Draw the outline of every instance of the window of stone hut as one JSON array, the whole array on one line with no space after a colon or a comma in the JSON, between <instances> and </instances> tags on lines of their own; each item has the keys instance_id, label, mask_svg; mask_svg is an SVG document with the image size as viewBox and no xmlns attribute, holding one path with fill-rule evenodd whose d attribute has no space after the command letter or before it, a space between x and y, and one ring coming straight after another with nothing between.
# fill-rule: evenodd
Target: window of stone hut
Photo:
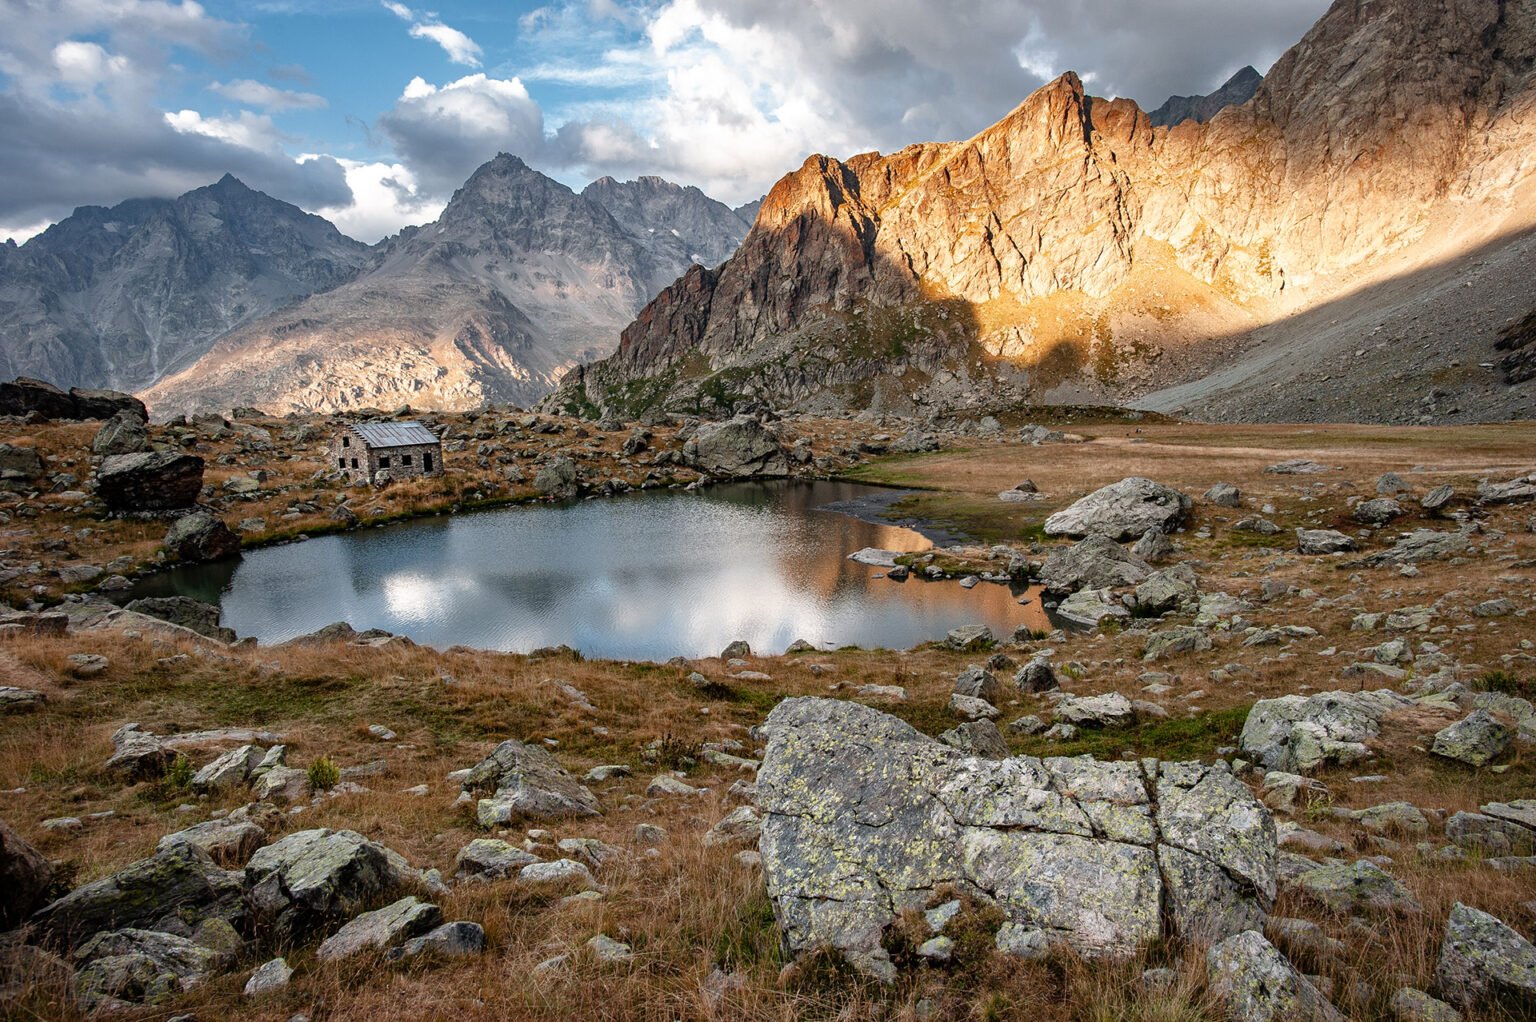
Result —
<instances>
[{"instance_id":1,"label":"window of stone hut","mask_svg":"<svg viewBox=\"0 0 1536 1022\"><path fill-rule=\"evenodd\" d=\"M344 457L339 457L338 459L339 467L345 469L347 466L347 459Z\"/></svg>"},{"instance_id":2,"label":"window of stone hut","mask_svg":"<svg viewBox=\"0 0 1536 1022\"><path fill-rule=\"evenodd\" d=\"M350 447L350 437L344 435L342 438L342 445L345 449Z\"/></svg>"},{"instance_id":3,"label":"window of stone hut","mask_svg":"<svg viewBox=\"0 0 1536 1022\"><path fill-rule=\"evenodd\" d=\"M380 468L390 468L391 460L389 456L380 456L378 462Z\"/></svg>"},{"instance_id":4,"label":"window of stone hut","mask_svg":"<svg viewBox=\"0 0 1536 1022\"><path fill-rule=\"evenodd\" d=\"M433 469L433 459L431 453L423 453L423 470L430 473Z\"/></svg>"},{"instance_id":5,"label":"window of stone hut","mask_svg":"<svg viewBox=\"0 0 1536 1022\"><path fill-rule=\"evenodd\" d=\"M401 456L401 465L407 467L412 465L412 455L406 454Z\"/></svg>"},{"instance_id":6,"label":"window of stone hut","mask_svg":"<svg viewBox=\"0 0 1536 1022\"><path fill-rule=\"evenodd\" d=\"M356 469L360 466L357 458L351 458L351 468Z\"/></svg>"}]
</instances>

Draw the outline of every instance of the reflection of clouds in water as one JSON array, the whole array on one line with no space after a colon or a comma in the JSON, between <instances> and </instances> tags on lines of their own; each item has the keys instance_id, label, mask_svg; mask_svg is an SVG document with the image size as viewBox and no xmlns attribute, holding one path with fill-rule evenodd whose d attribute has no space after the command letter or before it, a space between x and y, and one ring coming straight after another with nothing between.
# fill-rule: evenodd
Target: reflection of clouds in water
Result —
<instances>
[{"instance_id":1,"label":"reflection of clouds in water","mask_svg":"<svg viewBox=\"0 0 1536 1022\"><path fill-rule=\"evenodd\" d=\"M846 560L847 554L867 545L899 550L925 550L930 544L916 532L809 509L818 503L860 495L864 487L821 483L786 487L751 486L716 489L706 495L654 494L537 510L512 510L425 521L253 552L233 571L223 603L226 625L266 641L279 641L335 621L402 632L424 643L518 650L568 643L591 656L665 659L674 655L712 655L733 639L744 638L761 652L777 652L798 637L820 645L911 646L962 624L983 621L1005 633L1024 618L1006 588L986 584L968 592L953 583L895 583L871 578L877 571ZM206 587L209 579L186 570L177 577Z\"/></svg>"}]
</instances>

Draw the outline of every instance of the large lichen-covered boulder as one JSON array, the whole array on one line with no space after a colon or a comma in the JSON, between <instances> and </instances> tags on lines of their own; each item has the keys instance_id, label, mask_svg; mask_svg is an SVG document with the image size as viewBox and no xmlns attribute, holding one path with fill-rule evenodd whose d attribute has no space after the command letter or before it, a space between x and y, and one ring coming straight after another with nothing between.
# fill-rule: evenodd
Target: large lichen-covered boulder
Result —
<instances>
[{"instance_id":1,"label":"large lichen-covered boulder","mask_svg":"<svg viewBox=\"0 0 1536 1022\"><path fill-rule=\"evenodd\" d=\"M1335 912L1349 914L1416 914L1422 907L1409 889L1374 863L1360 859L1354 863L1321 865L1298 876L1292 883L1293 890Z\"/></svg>"},{"instance_id":2,"label":"large lichen-covered boulder","mask_svg":"<svg viewBox=\"0 0 1536 1022\"><path fill-rule=\"evenodd\" d=\"M1207 962L1211 991L1226 1008L1234 1022L1345 1022L1345 1018L1309 980L1297 971L1261 933L1251 930L1231 936L1209 948Z\"/></svg>"},{"instance_id":3,"label":"large lichen-covered boulder","mask_svg":"<svg viewBox=\"0 0 1536 1022\"><path fill-rule=\"evenodd\" d=\"M47 900L54 881L53 867L44 855L0 819L0 931L8 930L20 924Z\"/></svg>"},{"instance_id":4,"label":"large lichen-covered boulder","mask_svg":"<svg viewBox=\"0 0 1536 1022\"><path fill-rule=\"evenodd\" d=\"M1308 696L1292 695L1256 701L1246 720L1240 738L1240 748L1267 769L1304 774L1326 763L1348 764L1367 757L1370 751L1365 743L1379 734L1384 717L1413 704L1411 699L1394 691L1383 689L1361 692L1335 691Z\"/></svg>"},{"instance_id":5,"label":"large lichen-covered boulder","mask_svg":"<svg viewBox=\"0 0 1536 1022\"><path fill-rule=\"evenodd\" d=\"M1109 589L1136 585L1148 579L1153 570L1150 565L1108 537L1093 535L1069 547L1056 550L1047 558L1040 572L1040 581L1047 592L1060 595L1074 593L1081 589Z\"/></svg>"},{"instance_id":6,"label":"large lichen-covered boulder","mask_svg":"<svg viewBox=\"0 0 1536 1022\"><path fill-rule=\"evenodd\" d=\"M297 943L346 921L376 903L398 897L421 882L421 876L398 853L351 830L314 829L294 833L257 851L246 864L247 908L258 931L278 944Z\"/></svg>"},{"instance_id":7,"label":"large lichen-covered boulder","mask_svg":"<svg viewBox=\"0 0 1536 1022\"><path fill-rule=\"evenodd\" d=\"M895 970L881 942L885 928L906 908L925 909L941 887L968 890L995 901L1008 917L998 945L1022 949L1061 942L1088 956L1127 953L1167 932L1213 940L1261 923L1275 893L1275 828L1268 811L1228 771L1200 764L976 757L929 738L895 718L859 704L816 698L792 698L779 704L763 726L769 740L756 786L763 818L759 845L769 894L790 951L831 946L868 974L889 980Z\"/></svg>"},{"instance_id":8,"label":"large lichen-covered boulder","mask_svg":"<svg viewBox=\"0 0 1536 1022\"><path fill-rule=\"evenodd\" d=\"M1048 518L1044 526L1046 535L1081 538L1091 535L1101 535L1116 541L1134 540L1155 527L1166 535L1172 533L1181 525L1192 506L1191 498L1177 490L1142 477L1130 477L1098 490Z\"/></svg>"},{"instance_id":9,"label":"large lichen-covered boulder","mask_svg":"<svg viewBox=\"0 0 1536 1022\"><path fill-rule=\"evenodd\" d=\"M598 800L544 749L514 740L507 740L473 768L462 784L463 791L470 794L491 793L477 804L477 818L482 826L490 827L522 819L548 819L599 815Z\"/></svg>"},{"instance_id":10,"label":"large lichen-covered boulder","mask_svg":"<svg viewBox=\"0 0 1536 1022\"><path fill-rule=\"evenodd\" d=\"M744 414L727 421L702 425L685 447L685 453L693 466L710 475L731 478L760 477L781 477L789 475L789 460L786 450L777 437L756 419Z\"/></svg>"},{"instance_id":11,"label":"large lichen-covered boulder","mask_svg":"<svg viewBox=\"0 0 1536 1022\"><path fill-rule=\"evenodd\" d=\"M177 843L106 877L78 888L35 913L32 923L48 944L74 947L95 933L127 928L158 931L190 937L201 923L209 919L239 920L243 914L244 881L240 873L222 870L205 851L189 843Z\"/></svg>"},{"instance_id":12,"label":"large lichen-covered boulder","mask_svg":"<svg viewBox=\"0 0 1536 1022\"><path fill-rule=\"evenodd\" d=\"M77 950L76 992L81 1006L88 1012L105 1012L127 1005L157 1003L171 999L232 966L235 958L228 949L210 946L195 939L158 931L127 928L97 935Z\"/></svg>"},{"instance_id":13,"label":"large lichen-covered boulder","mask_svg":"<svg viewBox=\"0 0 1536 1022\"><path fill-rule=\"evenodd\" d=\"M1465 1009L1484 1008L1505 1004L1529 1012L1536 1003L1536 946L1496 917L1458 902L1453 906L1442 943L1436 974L1439 990L1444 999Z\"/></svg>"},{"instance_id":14,"label":"large lichen-covered boulder","mask_svg":"<svg viewBox=\"0 0 1536 1022\"><path fill-rule=\"evenodd\" d=\"M1505 753L1513 742L1513 732L1506 724L1485 710L1480 709L1439 731L1434 737L1431 752L1437 756L1477 767L1485 766Z\"/></svg>"},{"instance_id":15,"label":"large lichen-covered boulder","mask_svg":"<svg viewBox=\"0 0 1536 1022\"><path fill-rule=\"evenodd\" d=\"M192 507L201 493L204 468L203 458L194 455L171 452L149 452L111 456L104 459L96 475L96 492L110 511L122 513L171 511Z\"/></svg>"}]
</instances>

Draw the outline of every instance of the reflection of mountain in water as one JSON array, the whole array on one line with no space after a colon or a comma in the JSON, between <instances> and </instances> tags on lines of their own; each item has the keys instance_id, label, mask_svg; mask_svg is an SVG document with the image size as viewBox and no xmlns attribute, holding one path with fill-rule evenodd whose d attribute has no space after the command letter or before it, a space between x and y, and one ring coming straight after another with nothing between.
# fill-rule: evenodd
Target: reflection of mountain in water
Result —
<instances>
[{"instance_id":1,"label":"reflection of mountain in water","mask_svg":"<svg viewBox=\"0 0 1536 1022\"><path fill-rule=\"evenodd\" d=\"M225 625L266 642L281 641L337 621L398 632L435 646L461 645L519 651L566 643L592 656L664 659L674 655L712 655L733 639L744 638L761 652L778 652L799 637L820 645L907 646L939 637L956 625L984 621L1003 634L1032 619L1004 586L983 585L967 592L954 583L895 583L871 578L879 571L847 560L847 554L866 546L921 552L932 544L917 532L817 509L828 502L853 500L873 489L854 484L746 484L712 490L707 494L647 494L538 510L513 510L422 521L253 552L236 565L183 568L148 582L135 595L181 593L206 599L221 591Z\"/></svg>"}]
</instances>

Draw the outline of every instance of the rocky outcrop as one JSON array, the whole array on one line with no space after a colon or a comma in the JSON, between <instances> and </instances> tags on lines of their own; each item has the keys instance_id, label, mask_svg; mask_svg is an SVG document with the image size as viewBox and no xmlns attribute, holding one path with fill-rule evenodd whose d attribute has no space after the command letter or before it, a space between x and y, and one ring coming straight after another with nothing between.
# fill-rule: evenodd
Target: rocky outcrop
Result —
<instances>
[{"instance_id":1,"label":"rocky outcrop","mask_svg":"<svg viewBox=\"0 0 1536 1022\"><path fill-rule=\"evenodd\" d=\"M178 519L167 532L163 545L166 551L185 563L201 563L240 555L240 539L223 520L209 512L199 510Z\"/></svg>"},{"instance_id":2,"label":"rocky outcrop","mask_svg":"<svg viewBox=\"0 0 1536 1022\"><path fill-rule=\"evenodd\" d=\"M150 437L145 419L130 413L119 413L111 418L93 437L91 448L93 454L104 457L148 452L151 448Z\"/></svg>"},{"instance_id":3,"label":"rocky outcrop","mask_svg":"<svg viewBox=\"0 0 1536 1022\"><path fill-rule=\"evenodd\" d=\"M53 867L46 857L0 819L0 932L19 925L48 899L54 880Z\"/></svg>"},{"instance_id":4,"label":"rocky outcrop","mask_svg":"<svg viewBox=\"0 0 1536 1022\"><path fill-rule=\"evenodd\" d=\"M1497 917L1458 902L1452 909L1441 946L1435 977L1443 998L1467 1010L1523 1006L1527 1011L1536 1001L1536 947Z\"/></svg>"},{"instance_id":5,"label":"rocky outcrop","mask_svg":"<svg viewBox=\"0 0 1536 1022\"><path fill-rule=\"evenodd\" d=\"M1054 550L1044 563L1039 574L1039 580L1048 593L1069 594L1085 588L1108 589L1137 585L1148 580L1153 571L1152 567L1106 535L1092 535L1071 546Z\"/></svg>"},{"instance_id":6,"label":"rocky outcrop","mask_svg":"<svg viewBox=\"0 0 1536 1022\"><path fill-rule=\"evenodd\" d=\"M795 953L824 945L839 950L864 972L890 979L894 968L880 942L884 930L904 908L926 909L940 887L956 887L994 900L1008 919L996 937L1000 947L1034 954L1061 942L1089 956L1126 953L1168 932L1215 940L1261 924L1275 891L1275 833L1272 819L1243 784L1218 767L1150 761L1103 763L1088 759L978 758L926 737L898 719L861 705L818 698L793 698L778 704L763 727L769 740L757 783L762 819L760 849L767 886L787 945Z\"/></svg>"},{"instance_id":7,"label":"rocky outcrop","mask_svg":"<svg viewBox=\"0 0 1536 1022\"><path fill-rule=\"evenodd\" d=\"M1359 761L1371 754L1366 742L1379 735L1384 717L1413 703L1411 699L1387 689L1360 692L1328 692L1310 696L1290 695L1256 702L1247 716L1239 741L1242 751L1268 769L1304 774L1326 763L1343 764Z\"/></svg>"},{"instance_id":8,"label":"rocky outcrop","mask_svg":"<svg viewBox=\"0 0 1536 1022\"><path fill-rule=\"evenodd\" d=\"M153 1004L170 1000L232 965L235 957L231 950L175 934L132 927L97 935L77 950L75 957L78 967L75 986L81 1007L91 1013L105 1013L139 1004Z\"/></svg>"},{"instance_id":9,"label":"rocky outcrop","mask_svg":"<svg viewBox=\"0 0 1536 1022\"><path fill-rule=\"evenodd\" d=\"M789 461L787 451L775 435L756 419L743 415L725 422L704 424L685 446L685 455L696 468L712 476L728 478L781 477L789 475Z\"/></svg>"},{"instance_id":10,"label":"rocky outcrop","mask_svg":"<svg viewBox=\"0 0 1536 1022\"><path fill-rule=\"evenodd\" d=\"M190 508L201 494L204 460L196 455L170 452L152 452L112 456L104 459L96 474L96 493L111 512L123 513L164 512Z\"/></svg>"},{"instance_id":11,"label":"rocky outcrop","mask_svg":"<svg viewBox=\"0 0 1536 1022\"><path fill-rule=\"evenodd\" d=\"M238 636L232 629L225 628L219 625L221 613L218 606L183 596L166 597L147 597L129 602L123 609L169 622L222 642L234 642Z\"/></svg>"},{"instance_id":12,"label":"rocky outcrop","mask_svg":"<svg viewBox=\"0 0 1536 1022\"><path fill-rule=\"evenodd\" d=\"M349 920L371 904L397 896L420 882L420 877L398 853L355 832L321 829L296 832L257 851L245 865L246 905L255 928L274 944L303 941Z\"/></svg>"},{"instance_id":13,"label":"rocky outcrop","mask_svg":"<svg viewBox=\"0 0 1536 1022\"><path fill-rule=\"evenodd\" d=\"M222 870L206 852L188 843L178 843L111 875L80 887L40 910L32 919L35 929L50 943L73 947L97 933L125 928L159 931L190 937L200 923L210 919L239 920L243 914L242 898L245 886L241 873Z\"/></svg>"},{"instance_id":14,"label":"rocky outcrop","mask_svg":"<svg viewBox=\"0 0 1536 1022\"><path fill-rule=\"evenodd\" d=\"M12 381L0 383L0 415L24 416L33 413L49 419L83 420L110 419L120 414L136 418L142 422L148 417L144 404L130 394L117 391L73 388L67 393L45 381L19 376ZM11 353L0 347L0 358L8 357Z\"/></svg>"},{"instance_id":15,"label":"rocky outcrop","mask_svg":"<svg viewBox=\"0 0 1536 1022\"><path fill-rule=\"evenodd\" d=\"M1298 972L1261 933L1252 930L1231 936L1210 948L1207 959L1211 990L1236 1022L1345 1022L1345 1018L1309 980Z\"/></svg>"},{"instance_id":16,"label":"rocky outcrop","mask_svg":"<svg viewBox=\"0 0 1536 1022\"><path fill-rule=\"evenodd\" d=\"M1177 490L1140 477L1131 477L1098 490L1048 518L1043 528L1047 535L1080 538L1090 535L1102 535L1118 542L1138 539L1154 528L1167 535L1179 527L1192 506L1191 498Z\"/></svg>"},{"instance_id":17,"label":"rocky outcrop","mask_svg":"<svg viewBox=\"0 0 1536 1022\"><path fill-rule=\"evenodd\" d=\"M1000 121L968 140L837 159L816 155L774 185L738 253L716 270L695 269L658 295L622 334L618 353L569 376L555 404L636 410L637 401L722 416L752 405L930 412L1024 399L1117 402L1226 369L1236 336L1276 323L1269 357L1253 359L1250 417L1280 415L1257 386L1282 370L1292 380L1291 405L1320 396L1319 364L1277 367L1279 350L1306 343L1312 331L1290 314L1315 309L1362 281L1383 282L1431 257L1465 253L1532 225L1529 203L1510 219L1510 200L1532 177L1529 61L1536 55L1535 15L1526 4L1338 1L1272 69L1249 102L1163 129L1132 102L1089 97L1072 73L1046 85ZM1447 302L1491 335L1500 321L1470 300ZM1383 415L1402 413L1401 382L1374 380L1394 401ZM1217 378L1185 399L1205 401L1231 383ZM1382 344L1374 357L1409 365L1400 346ZM1358 344L1338 339L1337 357L1350 358ZM1470 374L1456 383L1469 394L1482 387Z\"/></svg>"},{"instance_id":18,"label":"rocky outcrop","mask_svg":"<svg viewBox=\"0 0 1536 1022\"><path fill-rule=\"evenodd\" d=\"M477 818L483 827L502 825L521 819L543 820L598 815L598 802L591 792L560 766L547 750L509 739L473 768L463 782L463 791L470 794L489 794L477 802Z\"/></svg>"}]
</instances>

